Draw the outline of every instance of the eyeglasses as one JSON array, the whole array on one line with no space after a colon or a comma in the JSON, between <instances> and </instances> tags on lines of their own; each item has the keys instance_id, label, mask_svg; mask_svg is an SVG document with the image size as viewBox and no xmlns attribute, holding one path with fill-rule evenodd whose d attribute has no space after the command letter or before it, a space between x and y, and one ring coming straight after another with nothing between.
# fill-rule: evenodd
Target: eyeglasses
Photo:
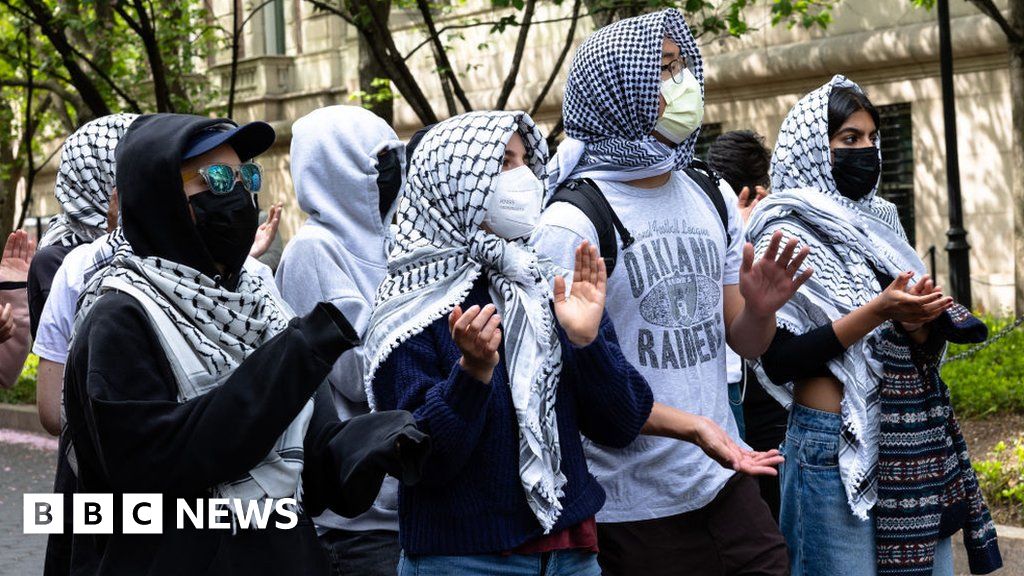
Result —
<instances>
[{"instance_id":1,"label":"eyeglasses","mask_svg":"<svg viewBox=\"0 0 1024 576\"><path fill-rule=\"evenodd\" d=\"M213 164L200 168L193 174L182 180L185 184L198 177L202 177L210 191L218 195L223 195L228 193L233 189L236 179L240 181L245 189L251 193L257 193L261 190L263 175L262 167L258 163L249 161L236 166L227 164Z\"/></svg>"},{"instance_id":2,"label":"eyeglasses","mask_svg":"<svg viewBox=\"0 0 1024 576\"><path fill-rule=\"evenodd\" d=\"M683 82L684 78L681 72L686 68L690 68L688 61L685 57L680 57L671 61L667 64L661 65L660 68L662 74L668 72L675 83L680 84Z\"/></svg>"}]
</instances>

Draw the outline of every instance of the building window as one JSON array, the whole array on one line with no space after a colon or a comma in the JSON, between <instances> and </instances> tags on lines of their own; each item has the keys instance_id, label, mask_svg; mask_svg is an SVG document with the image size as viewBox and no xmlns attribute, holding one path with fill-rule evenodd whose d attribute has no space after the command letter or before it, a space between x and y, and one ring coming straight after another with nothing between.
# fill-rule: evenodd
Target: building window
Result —
<instances>
[{"instance_id":1,"label":"building window","mask_svg":"<svg viewBox=\"0 0 1024 576\"><path fill-rule=\"evenodd\" d=\"M722 123L712 123L701 125L701 131L695 144L695 151L694 158L705 159L707 152L710 146L722 133Z\"/></svg>"},{"instance_id":2,"label":"building window","mask_svg":"<svg viewBox=\"0 0 1024 576\"><path fill-rule=\"evenodd\" d=\"M880 145L882 160L881 180L879 186L879 194L897 207L901 223L905 230L911 245L915 245L914 173L911 103L903 103L877 107L880 114Z\"/></svg>"},{"instance_id":3,"label":"building window","mask_svg":"<svg viewBox=\"0 0 1024 576\"><path fill-rule=\"evenodd\" d=\"M285 53L285 33L284 0L273 0L262 8L262 16L264 24L264 31L265 53L271 55L280 55Z\"/></svg>"}]
</instances>

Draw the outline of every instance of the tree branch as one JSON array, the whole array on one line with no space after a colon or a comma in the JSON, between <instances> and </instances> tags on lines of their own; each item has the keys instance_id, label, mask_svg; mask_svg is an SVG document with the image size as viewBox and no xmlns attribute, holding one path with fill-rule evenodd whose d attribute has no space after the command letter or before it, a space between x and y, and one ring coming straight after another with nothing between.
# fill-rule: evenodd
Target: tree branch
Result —
<instances>
[{"instance_id":1,"label":"tree branch","mask_svg":"<svg viewBox=\"0 0 1024 576\"><path fill-rule=\"evenodd\" d=\"M500 110L504 110L512 91L515 87L520 67L536 6L536 0L527 0L524 10L523 18L512 59L512 65L506 77L494 108Z\"/></svg>"},{"instance_id":2,"label":"tree branch","mask_svg":"<svg viewBox=\"0 0 1024 576\"><path fill-rule=\"evenodd\" d=\"M571 24L566 37L566 40L548 79L543 87L536 97L533 104L530 109L529 113L531 117L537 113L542 105L544 100L552 87L571 49L574 39L576 29L580 16L579 12L582 4L582 0L575 0L573 8Z\"/></svg>"},{"instance_id":3,"label":"tree branch","mask_svg":"<svg viewBox=\"0 0 1024 576\"><path fill-rule=\"evenodd\" d=\"M1017 44L1024 42L1024 30L1018 30L1006 19L992 0L966 0L970 3L974 5L983 13L993 19L1002 30L1010 43Z\"/></svg>"},{"instance_id":4,"label":"tree branch","mask_svg":"<svg viewBox=\"0 0 1024 576\"><path fill-rule=\"evenodd\" d=\"M43 89L54 94L67 101L77 108L81 102L76 95L52 81L31 81L20 78L0 78L0 86L11 87L31 88Z\"/></svg>"},{"instance_id":5,"label":"tree branch","mask_svg":"<svg viewBox=\"0 0 1024 576\"><path fill-rule=\"evenodd\" d=\"M467 112L473 109L460 83L448 58L446 50L439 38L434 20L427 0L416 0L417 6L432 39L434 54L439 70L439 75L447 79L454 94Z\"/></svg>"}]
</instances>

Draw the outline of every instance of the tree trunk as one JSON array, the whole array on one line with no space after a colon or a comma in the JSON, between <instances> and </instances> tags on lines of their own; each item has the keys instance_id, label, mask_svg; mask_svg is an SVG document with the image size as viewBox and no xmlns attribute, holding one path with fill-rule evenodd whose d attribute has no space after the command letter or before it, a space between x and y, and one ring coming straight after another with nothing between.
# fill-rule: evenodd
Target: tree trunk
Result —
<instances>
[{"instance_id":1,"label":"tree trunk","mask_svg":"<svg viewBox=\"0 0 1024 576\"><path fill-rule=\"evenodd\" d=\"M368 94L375 92L378 88L373 85L373 81L378 78L390 79L387 68L373 55L366 36L358 33L359 73L359 88L361 92ZM390 126L394 120L393 100L382 101L375 99L368 108L378 116L385 120ZM368 2L367 9L376 11L377 17L385 22L389 22L391 6L390 0L382 0L377 2Z\"/></svg>"}]
</instances>

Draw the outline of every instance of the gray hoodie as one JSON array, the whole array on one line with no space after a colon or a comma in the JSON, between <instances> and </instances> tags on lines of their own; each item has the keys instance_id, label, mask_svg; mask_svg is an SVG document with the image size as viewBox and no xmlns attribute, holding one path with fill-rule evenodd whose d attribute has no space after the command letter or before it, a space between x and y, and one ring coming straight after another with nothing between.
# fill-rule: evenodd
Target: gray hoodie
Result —
<instances>
[{"instance_id":1,"label":"gray hoodie","mask_svg":"<svg viewBox=\"0 0 1024 576\"><path fill-rule=\"evenodd\" d=\"M330 106L313 111L292 124L291 173L299 206L309 216L286 247L276 273L277 284L283 297L298 315L306 314L320 301L330 302L341 311L360 335L364 333L369 321L377 287L386 274L385 229L379 210L377 179L377 153L395 147L404 162L404 145L387 123L369 111L353 106ZM369 411L363 384L363 348L357 347L341 355L328 377L339 417L344 420ZM327 512L315 519L319 529L339 528L352 531L381 530L397 531L397 482L387 477L373 508L352 520Z\"/></svg>"}]
</instances>

